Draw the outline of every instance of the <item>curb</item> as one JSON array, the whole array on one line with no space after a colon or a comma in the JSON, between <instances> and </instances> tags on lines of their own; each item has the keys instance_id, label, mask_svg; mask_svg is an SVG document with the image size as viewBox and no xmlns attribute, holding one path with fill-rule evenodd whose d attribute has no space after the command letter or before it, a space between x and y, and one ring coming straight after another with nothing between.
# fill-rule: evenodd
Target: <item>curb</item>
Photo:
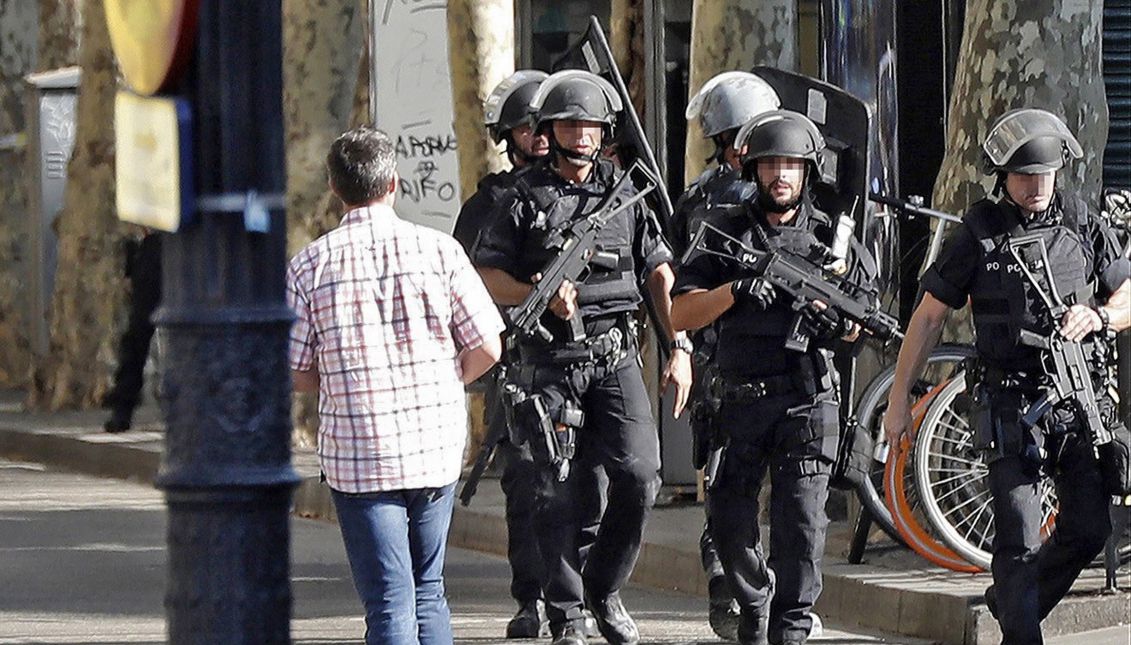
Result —
<instances>
[{"instance_id":1,"label":"curb","mask_svg":"<svg viewBox=\"0 0 1131 645\"><path fill-rule=\"evenodd\" d=\"M989 575L973 576L934 569L899 570L868 565L827 562L824 566L824 588L815 608L825 618L901 635L934 640L945 645L986 645L999 642L1000 632L981 599L981 588L988 583ZM127 435L107 435L84 426L49 429L16 428L0 424L0 457L46 464L82 474L153 483L159 467L162 435L158 432L134 432ZM645 541L631 579L635 584L707 597L707 581L700 564L694 535L686 549ZM1128 623L1128 593L1102 594L1093 590L1066 598L1042 623L1046 636L1064 635ZM456 503L448 541L450 545L506 557L507 533L505 519L499 514L470 509ZM328 489L307 465L301 482L294 492L292 513L299 517L337 522Z\"/></svg>"}]
</instances>

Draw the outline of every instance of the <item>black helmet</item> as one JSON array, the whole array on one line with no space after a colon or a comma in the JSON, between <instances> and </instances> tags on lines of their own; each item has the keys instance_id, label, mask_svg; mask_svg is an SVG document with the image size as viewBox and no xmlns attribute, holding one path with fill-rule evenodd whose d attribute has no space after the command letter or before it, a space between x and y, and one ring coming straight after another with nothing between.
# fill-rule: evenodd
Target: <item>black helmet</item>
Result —
<instances>
[{"instance_id":1,"label":"black helmet","mask_svg":"<svg viewBox=\"0 0 1131 645\"><path fill-rule=\"evenodd\" d=\"M689 102L684 115L689 120L697 117L704 137L713 137L729 130L737 129L760 114L779 109L781 102L775 90L763 79L749 72L733 71L719 74L709 79Z\"/></svg>"},{"instance_id":2,"label":"black helmet","mask_svg":"<svg viewBox=\"0 0 1131 645\"><path fill-rule=\"evenodd\" d=\"M623 107L621 100L615 89L608 81L590 72L579 70L564 70L553 74L544 80L531 100L530 107L536 128L541 129L546 122L557 120L577 120L597 122L612 126Z\"/></svg>"},{"instance_id":3,"label":"black helmet","mask_svg":"<svg viewBox=\"0 0 1131 645\"><path fill-rule=\"evenodd\" d=\"M802 114L787 110L775 110L759 115L745 124L739 131L733 145L736 150L740 150L744 144L748 148L742 158L744 168L759 159L769 157L782 157L804 159L812 164L815 175L819 168L820 153L826 146L824 138L812 121Z\"/></svg>"},{"instance_id":4,"label":"black helmet","mask_svg":"<svg viewBox=\"0 0 1131 645\"><path fill-rule=\"evenodd\" d=\"M1026 108L1009 111L995 121L982 147L985 154L987 172L1009 172L1021 174L1038 174L1060 169L1064 165L1066 157L1080 158L1084 155L1079 143L1061 119L1049 112L1041 109Z\"/></svg>"},{"instance_id":5,"label":"black helmet","mask_svg":"<svg viewBox=\"0 0 1131 645\"><path fill-rule=\"evenodd\" d=\"M505 79L496 86L484 102L484 123L496 143L500 142L509 130L532 121L529 106L539 86L549 76L545 72L534 70L520 70Z\"/></svg>"}]
</instances>

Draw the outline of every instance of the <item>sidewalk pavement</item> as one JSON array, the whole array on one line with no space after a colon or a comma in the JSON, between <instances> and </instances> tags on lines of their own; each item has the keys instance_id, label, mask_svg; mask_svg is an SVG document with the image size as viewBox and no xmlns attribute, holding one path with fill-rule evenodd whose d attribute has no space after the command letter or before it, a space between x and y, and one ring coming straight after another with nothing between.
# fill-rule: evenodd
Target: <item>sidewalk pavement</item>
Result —
<instances>
[{"instance_id":1,"label":"sidewalk pavement","mask_svg":"<svg viewBox=\"0 0 1131 645\"><path fill-rule=\"evenodd\" d=\"M831 620L957 645L981 645L998 642L1000 632L982 601L982 592L989 583L988 574L960 574L929 566L909 551L882 542L867 555L867 564L849 565L845 560L852 529L845 521L830 524L824 567L824 590L815 610ZM105 413L97 411L40 414L23 411L22 392L0 389L0 457L33 461L91 475L152 482L159 468L164 430L156 408L144 407L136 414L133 431L111 435L100 430ZM698 503L658 506L652 514L632 581L638 584L706 596L706 581L699 563L698 541L703 521L703 509ZM1091 568L1082 576L1072 593L1043 623L1046 636L1072 634L1131 622L1131 594L1101 594L1103 571ZM470 507L457 506L450 535L450 544L505 556L506 542L503 495L493 480L483 481ZM335 521L327 487L319 481L318 460L311 449L295 449L293 465L303 479L294 496L294 513L300 516ZM1130 586L1124 577L1121 588Z\"/></svg>"}]
</instances>

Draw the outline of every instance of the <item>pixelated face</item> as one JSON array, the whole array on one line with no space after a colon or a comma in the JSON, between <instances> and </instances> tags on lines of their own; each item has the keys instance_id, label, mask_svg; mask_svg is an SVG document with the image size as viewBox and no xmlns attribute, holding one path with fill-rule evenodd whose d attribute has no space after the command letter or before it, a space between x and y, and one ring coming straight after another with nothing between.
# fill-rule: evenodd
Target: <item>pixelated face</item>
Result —
<instances>
[{"instance_id":1,"label":"pixelated face","mask_svg":"<svg viewBox=\"0 0 1131 645\"><path fill-rule=\"evenodd\" d=\"M1005 190L1011 200L1024 210L1032 213L1041 212L1048 208L1052 198L1055 185L1056 170L1043 173L1034 174L1006 173Z\"/></svg>"},{"instance_id":2,"label":"pixelated face","mask_svg":"<svg viewBox=\"0 0 1131 645\"><path fill-rule=\"evenodd\" d=\"M600 150L604 125L600 122L576 120L569 119L552 121L553 133L559 145L568 150L586 156L594 156Z\"/></svg>"},{"instance_id":3,"label":"pixelated face","mask_svg":"<svg viewBox=\"0 0 1131 645\"><path fill-rule=\"evenodd\" d=\"M805 181L807 161L801 159L782 157L767 157L757 160L757 176L760 189L777 204L784 205L796 203L800 197Z\"/></svg>"},{"instance_id":4,"label":"pixelated face","mask_svg":"<svg viewBox=\"0 0 1131 645\"><path fill-rule=\"evenodd\" d=\"M533 127L529 124L522 124L512 129L511 134L514 141L518 148L526 155L532 157L540 157L549 154L549 146L548 137L543 133L536 133Z\"/></svg>"}]
</instances>

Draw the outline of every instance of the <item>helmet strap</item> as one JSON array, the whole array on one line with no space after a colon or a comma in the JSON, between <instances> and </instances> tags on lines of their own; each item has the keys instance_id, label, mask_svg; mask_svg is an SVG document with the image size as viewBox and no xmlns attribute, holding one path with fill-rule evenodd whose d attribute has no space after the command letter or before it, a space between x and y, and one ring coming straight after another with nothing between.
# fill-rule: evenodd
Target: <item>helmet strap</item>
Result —
<instances>
[{"instance_id":1,"label":"helmet strap","mask_svg":"<svg viewBox=\"0 0 1131 645\"><path fill-rule=\"evenodd\" d=\"M590 155L586 155L567 149L558 142L552 128L550 128L548 137L550 148L550 154L555 157L561 157L571 162L582 162L576 165L581 165L581 163L595 163L600 155L600 146Z\"/></svg>"}]
</instances>

